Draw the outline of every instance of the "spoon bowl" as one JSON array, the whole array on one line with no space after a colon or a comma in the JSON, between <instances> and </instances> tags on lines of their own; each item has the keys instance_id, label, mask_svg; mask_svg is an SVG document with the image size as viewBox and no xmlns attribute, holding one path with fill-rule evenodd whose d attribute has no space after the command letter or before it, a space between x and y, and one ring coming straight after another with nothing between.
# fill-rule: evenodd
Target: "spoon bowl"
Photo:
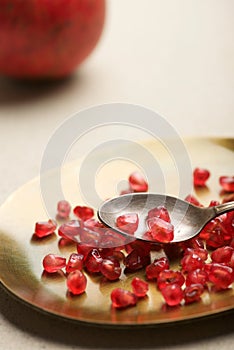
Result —
<instances>
[{"instance_id":1,"label":"spoon bowl","mask_svg":"<svg viewBox=\"0 0 234 350\"><path fill-rule=\"evenodd\" d=\"M234 202L230 202L211 207L199 207L178 198L167 195L148 193L133 193L124 195L105 201L100 207L98 211L98 217L105 225L120 233L129 237L133 237L133 236L119 229L116 225L116 219L121 215L129 213L137 213L139 218L139 223L138 228L134 234L135 238L147 241L156 242L153 237L151 241L149 237L145 238L145 232L148 230L146 222L146 218L149 210L162 205L168 210L174 229L174 238L172 242L181 242L192 238L199 234L202 229L209 221L218 216L229 211L234 210Z\"/></svg>"}]
</instances>

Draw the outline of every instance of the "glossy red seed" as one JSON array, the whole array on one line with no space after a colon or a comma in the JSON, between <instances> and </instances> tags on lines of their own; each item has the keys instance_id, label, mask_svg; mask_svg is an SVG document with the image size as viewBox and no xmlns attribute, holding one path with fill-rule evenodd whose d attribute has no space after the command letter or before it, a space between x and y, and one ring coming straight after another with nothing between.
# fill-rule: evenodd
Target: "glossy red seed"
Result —
<instances>
[{"instance_id":1,"label":"glossy red seed","mask_svg":"<svg viewBox=\"0 0 234 350\"><path fill-rule=\"evenodd\" d=\"M84 221L85 221L92 218L94 215L94 210L92 208L85 206L76 206L73 211L74 214L80 219Z\"/></svg>"},{"instance_id":2,"label":"glossy red seed","mask_svg":"<svg viewBox=\"0 0 234 350\"><path fill-rule=\"evenodd\" d=\"M160 290L166 287L167 285L176 284L180 286L184 285L185 279L183 275L180 271L168 270L164 270L160 272L158 277L157 280L157 285L159 290Z\"/></svg>"},{"instance_id":3,"label":"glossy red seed","mask_svg":"<svg viewBox=\"0 0 234 350\"><path fill-rule=\"evenodd\" d=\"M148 280L150 280L157 279L161 271L170 269L169 268L169 262L167 258L165 257L161 257L163 258L155 259L150 265L146 266L146 276Z\"/></svg>"},{"instance_id":4,"label":"glossy red seed","mask_svg":"<svg viewBox=\"0 0 234 350\"><path fill-rule=\"evenodd\" d=\"M196 284L192 284L188 286L184 289L184 296L185 304L189 304L195 302L200 301L202 293L203 293L204 289L203 285L198 283Z\"/></svg>"},{"instance_id":5,"label":"glossy red seed","mask_svg":"<svg viewBox=\"0 0 234 350\"><path fill-rule=\"evenodd\" d=\"M146 254L143 250L137 249L135 249L125 257L124 262L125 265L128 271L135 271L140 269L144 267L150 263L150 258L149 254Z\"/></svg>"},{"instance_id":6,"label":"glossy red seed","mask_svg":"<svg viewBox=\"0 0 234 350\"><path fill-rule=\"evenodd\" d=\"M209 206L210 207L216 206L220 204L220 202L216 200L211 200Z\"/></svg>"},{"instance_id":7,"label":"glossy red seed","mask_svg":"<svg viewBox=\"0 0 234 350\"><path fill-rule=\"evenodd\" d=\"M83 272L79 270L77 270L70 273L69 274L67 278L67 287L69 291L70 292L74 295L79 295L85 292L87 284L87 279Z\"/></svg>"},{"instance_id":8,"label":"glossy red seed","mask_svg":"<svg viewBox=\"0 0 234 350\"><path fill-rule=\"evenodd\" d=\"M132 280L131 284L133 292L137 297L145 297L149 289L149 287L148 283L141 279L137 277L136 277Z\"/></svg>"},{"instance_id":9,"label":"glossy red seed","mask_svg":"<svg viewBox=\"0 0 234 350\"><path fill-rule=\"evenodd\" d=\"M158 217L163 220L170 223L171 221L169 213L167 209L163 206L159 206L150 210L148 213L147 219L153 218L154 217Z\"/></svg>"},{"instance_id":10,"label":"glossy red seed","mask_svg":"<svg viewBox=\"0 0 234 350\"><path fill-rule=\"evenodd\" d=\"M116 226L121 230L127 233L132 234L137 230L139 223L139 218L137 214L135 213L126 213L128 214L124 214L116 218Z\"/></svg>"},{"instance_id":11,"label":"glossy red seed","mask_svg":"<svg viewBox=\"0 0 234 350\"><path fill-rule=\"evenodd\" d=\"M180 304L183 299L183 292L181 286L180 286L177 284L170 284L161 289L161 291L162 295L165 300L166 304L170 306L175 306Z\"/></svg>"},{"instance_id":12,"label":"glossy red seed","mask_svg":"<svg viewBox=\"0 0 234 350\"><path fill-rule=\"evenodd\" d=\"M78 253L83 255L84 257L84 259L85 261L90 251L92 251L93 248L95 248L82 243L78 243L77 246L77 251Z\"/></svg>"},{"instance_id":13,"label":"glossy red seed","mask_svg":"<svg viewBox=\"0 0 234 350\"><path fill-rule=\"evenodd\" d=\"M196 206L203 207L203 205L195 198L196 197L192 195L188 195L185 197L185 201L186 201Z\"/></svg>"},{"instance_id":14,"label":"glossy red seed","mask_svg":"<svg viewBox=\"0 0 234 350\"><path fill-rule=\"evenodd\" d=\"M57 225L55 221L51 220L48 220L48 222L37 222L35 225L35 234L38 238L42 238L52 234L56 229Z\"/></svg>"},{"instance_id":15,"label":"glossy red seed","mask_svg":"<svg viewBox=\"0 0 234 350\"><path fill-rule=\"evenodd\" d=\"M197 249L190 248L186 248L185 252L184 250L184 255L195 254L199 256L203 261L206 261L208 257L208 251L206 249L202 248L195 248Z\"/></svg>"},{"instance_id":16,"label":"glossy red seed","mask_svg":"<svg viewBox=\"0 0 234 350\"><path fill-rule=\"evenodd\" d=\"M232 247L228 246L225 246L218 248L211 253L211 258L213 262L222 263L227 263L229 262L234 251L234 249Z\"/></svg>"},{"instance_id":17,"label":"glossy red seed","mask_svg":"<svg viewBox=\"0 0 234 350\"><path fill-rule=\"evenodd\" d=\"M203 187L205 186L207 181L210 176L210 172L206 169L200 168L195 168L193 174L193 182L194 186L198 186Z\"/></svg>"},{"instance_id":18,"label":"glossy red seed","mask_svg":"<svg viewBox=\"0 0 234 350\"><path fill-rule=\"evenodd\" d=\"M205 270L199 269L195 269L197 270L193 270L189 272L188 272L185 283L186 283L186 286L189 286L193 284L200 284L204 286L205 286L208 280L208 274Z\"/></svg>"},{"instance_id":19,"label":"glossy red seed","mask_svg":"<svg viewBox=\"0 0 234 350\"><path fill-rule=\"evenodd\" d=\"M215 263L211 265L210 273L209 271L208 275L209 281L213 283L217 288L218 289L226 289L233 283L234 279L234 275L233 270L231 267L223 265L216 263Z\"/></svg>"},{"instance_id":20,"label":"glossy red seed","mask_svg":"<svg viewBox=\"0 0 234 350\"><path fill-rule=\"evenodd\" d=\"M83 229L83 225L81 221L77 220L71 220L71 221L61 225L58 230L58 235L68 240L71 240L76 242L79 241L79 235L82 231Z\"/></svg>"},{"instance_id":21,"label":"glossy red seed","mask_svg":"<svg viewBox=\"0 0 234 350\"><path fill-rule=\"evenodd\" d=\"M137 298L135 294L127 290L125 290L121 288L116 288L111 292L111 296L112 306L115 308L125 308L127 307L136 305L137 301Z\"/></svg>"},{"instance_id":22,"label":"glossy red seed","mask_svg":"<svg viewBox=\"0 0 234 350\"><path fill-rule=\"evenodd\" d=\"M118 280L121 274L121 268L118 260L115 259L115 262L114 260L109 258L110 259L103 259L102 263L101 264L100 271L108 280L113 281Z\"/></svg>"},{"instance_id":23,"label":"glossy red seed","mask_svg":"<svg viewBox=\"0 0 234 350\"><path fill-rule=\"evenodd\" d=\"M66 265L66 272L69 273L75 270L82 270L84 261L84 256L81 254L72 253L70 256Z\"/></svg>"},{"instance_id":24,"label":"glossy red seed","mask_svg":"<svg viewBox=\"0 0 234 350\"><path fill-rule=\"evenodd\" d=\"M222 187L224 191L229 192L234 192L234 176L222 176L219 178L219 182Z\"/></svg>"},{"instance_id":25,"label":"glossy red seed","mask_svg":"<svg viewBox=\"0 0 234 350\"><path fill-rule=\"evenodd\" d=\"M66 258L60 256L55 254L49 254L45 256L42 263L43 263L44 270L49 273L54 273L58 271L66 266Z\"/></svg>"},{"instance_id":26,"label":"glossy red seed","mask_svg":"<svg viewBox=\"0 0 234 350\"><path fill-rule=\"evenodd\" d=\"M100 271L101 265L103 260L99 251L98 250L98 249L93 248L88 254L85 261L85 266L88 272L93 273L101 272Z\"/></svg>"},{"instance_id":27,"label":"glossy red seed","mask_svg":"<svg viewBox=\"0 0 234 350\"><path fill-rule=\"evenodd\" d=\"M148 190L148 184L144 178L142 174L136 171L129 176L128 182L129 180L130 189L135 192L147 192Z\"/></svg>"},{"instance_id":28,"label":"glossy red seed","mask_svg":"<svg viewBox=\"0 0 234 350\"><path fill-rule=\"evenodd\" d=\"M196 254L192 253L194 254L189 254L184 256L181 260L181 265L183 272L188 272L196 269L200 269L203 268L204 264L204 262L201 258L201 257Z\"/></svg>"},{"instance_id":29,"label":"glossy red seed","mask_svg":"<svg viewBox=\"0 0 234 350\"><path fill-rule=\"evenodd\" d=\"M57 214L59 218L63 219L67 219L69 217L71 210L71 206L69 202L65 200L62 200L58 202L57 207Z\"/></svg>"},{"instance_id":30,"label":"glossy red seed","mask_svg":"<svg viewBox=\"0 0 234 350\"><path fill-rule=\"evenodd\" d=\"M157 217L154 217L146 221L153 239L158 242L163 243L168 243L172 241L174 237L174 226L170 223L163 220Z\"/></svg>"}]
</instances>

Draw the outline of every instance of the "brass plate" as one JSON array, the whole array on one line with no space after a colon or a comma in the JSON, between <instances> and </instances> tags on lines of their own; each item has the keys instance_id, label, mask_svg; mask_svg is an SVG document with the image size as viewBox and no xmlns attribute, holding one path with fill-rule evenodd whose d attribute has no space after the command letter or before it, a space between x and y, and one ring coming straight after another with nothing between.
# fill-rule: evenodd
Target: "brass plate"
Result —
<instances>
[{"instance_id":1,"label":"brass plate","mask_svg":"<svg viewBox=\"0 0 234 350\"><path fill-rule=\"evenodd\" d=\"M233 288L220 293L204 293L201 302L185 306L170 308L165 307L162 297L157 291L154 283L150 283L150 289L147 297L139 301L136 307L129 308L125 310L115 310L111 308L110 297L111 290L116 287L130 288L130 283L133 276L143 276L144 270L127 276L120 281L110 283L104 282L100 276L88 276L87 292L80 296L72 297L67 294L65 277L62 273L50 276L43 273L42 264L43 256L49 253L56 253L67 257L71 251L75 251L75 246L65 247L58 246L59 238L55 235L39 241L32 238L35 221L48 219L41 198L39 179L35 179L22 187L9 197L5 203L0 209L0 278L3 285L16 296L35 307L58 316L88 323L116 326L123 326L156 325L191 319L215 314L233 309L234 303L234 293ZM188 152L191 158L192 166L203 166L209 168L212 174L207 189L194 193L205 205L211 199L220 199L220 188L217 180L220 175L233 174L233 161L234 139L191 139L185 141ZM108 198L116 183L126 177L135 168L133 164L119 160L102 169L101 177L97 178L98 191ZM64 167L62 177L64 193L74 206L82 203L81 196L73 190L78 167L80 163L77 161ZM158 154L158 146L149 140L143 144L154 154ZM168 192L177 196L176 181L171 177L169 184ZM169 178L173 175L168 168ZM48 177L54 177L52 172Z\"/></svg>"}]
</instances>

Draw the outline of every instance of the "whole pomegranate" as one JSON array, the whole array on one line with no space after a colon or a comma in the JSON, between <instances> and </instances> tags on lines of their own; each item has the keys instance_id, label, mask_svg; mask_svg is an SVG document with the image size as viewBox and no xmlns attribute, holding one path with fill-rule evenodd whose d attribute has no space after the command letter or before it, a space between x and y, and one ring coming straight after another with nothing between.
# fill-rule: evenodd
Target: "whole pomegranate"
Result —
<instances>
[{"instance_id":1,"label":"whole pomegranate","mask_svg":"<svg viewBox=\"0 0 234 350\"><path fill-rule=\"evenodd\" d=\"M64 77L72 73L79 64L88 56L95 46L99 39L103 28L105 15L105 0L0 0L0 74L12 77L29 79L46 78L59 78Z\"/></svg>"}]
</instances>

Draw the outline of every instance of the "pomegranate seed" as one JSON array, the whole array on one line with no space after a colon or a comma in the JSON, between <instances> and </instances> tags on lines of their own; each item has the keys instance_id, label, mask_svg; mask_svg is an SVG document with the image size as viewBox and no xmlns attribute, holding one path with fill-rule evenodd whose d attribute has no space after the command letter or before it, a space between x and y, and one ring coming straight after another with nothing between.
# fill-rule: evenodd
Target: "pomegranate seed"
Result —
<instances>
[{"instance_id":1,"label":"pomegranate seed","mask_svg":"<svg viewBox=\"0 0 234 350\"><path fill-rule=\"evenodd\" d=\"M195 238L190 239L182 243L182 247L183 246L186 248L190 248L195 249L204 248L204 242L200 239L195 237Z\"/></svg>"},{"instance_id":2,"label":"pomegranate seed","mask_svg":"<svg viewBox=\"0 0 234 350\"><path fill-rule=\"evenodd\" d=\"M157 217L165 221L170 223L171 221L168 210L163 206L158 206L158 207L151 209L148 213L147 219L154 218L152 217Z\"/></svg>"},{"instance_id":3,"label":"pomegranate seed","mask_svg":"<svg viewBox=\"0 0 234 350\"><path fill-rule=\"evenodd\" d=\"M161 243L168 243L172 241L174 237L174 226L170 223L163 220L157 217L154 217L146 221L153 239Z\"/></svg>"},{"instance_id":4,"label":"pomegranate seed","mask_svg":"<svg viewBox=\"0 0 234 350\"><path fill-rule=\"evenodd\" d=\"M121 274L121 268L118 260L116 258L114 261L109 258L110 259L104 259L101 264L100 271L107 279L111 281L118 280Z\"/></svg>"},{"instance_id":5,"label":"pomegranate seed","mask_svg":"<svg viewBox=\"0 0 234 350\"><path fill-rule=\"evenodd\" d=\"M122 215L116 218L116 226L122 230L123 231L130 234L134 234L138 227L139 221L138 215L134 213L130 213Z\"/></svg>"},{"instance_id":6,"label":"pomegranate seed","mask_svg":"<svg viewBox=\"0 0 234 350\"><path fill-rule=\"evenodd\" d=\"M62 219L67 219L69 217L71 210L71 206L69 202L65 200L62 200L58 202L57 207L57 216Z\"/></svg>"},{"instance_id":7,"label":"pomegranate seed","mask_svg":"<svg viewBox=\"0 0 234 350\"><path fill-rule=\"evenodd\" d=\"M233 252L230 260L228 264L228 266L230 266L233 270L234 272L234 252Z\"/></svg>"},{"instance_id":8,"label":"pomegranate seed","mask_svg":"<svg viewBox=\"0 0 234 350\"><path fill-rule=\"evenodd\" d=\"M125 237L122 235L109 229L104 231L101 233L99 243L100 248L110 248L114 249L115 248L122 249L125 243Z\"/></svg>"},{"instance_id":9,"label":"pomegranate seed","mask_svg":"<svg viewBox=\"0 0 234 350\"><path fill-rule=\"evenodd\" d=\"M84 244L94 247L98 247L99 245L100 238L100 234L97 232L93 230L90 230L86 228L82 229L79 236L79 241Z\"/></svg>"},{"instance_id":10,"label":"pomegranate seed","mask_svg":"<svg viewBox=\"0 0 234 350\"><path fill-rule=\"evenodd\" d=\"M149 288L148 283L141 279L137 277L136 277L132 280L131 284L133 292L137 297L145 297L147 293Z\"/></svg>"},{"instance_id":11,"label":"pomegranate seed","mask_svg":"<svg viewBox=\"0 0 234 350\"><path fill-rule=\"evenodd\" d=\"M85 266L88 272L93 273L101 272L100 271L101 265L103 260L101 256L99 251L98 250L94 248L89 252L85 261Z\"/></svg>"},{"instance_id":12,"label":"pomegranate seed","mask_svg":"<svg viewBox=\"0 0 234 350\"><path fill-rule=\"evenodd\" d=\"M205 270L199 269L195 269L197 270L193 270L189 272L188 273L186 279L186 286L189 286L193 284L200 284L204 286L205 286L208 280L208 274Z\"/></svg>"},{"instance_id":13,"label":"pomegranate seed","mask_svg":"<svg viewBox=\"0 0 234 350\"><path fill-rule=\"evenodd\" d=\"M83 266L84 258L85 257L81 254L72 253L69 258L66 267L66 272L69 273L75 270L82 270Z\"/></svg>"},{"instance_id":14,"label":"pomegranate seed","mask_svg":"<svg viewBox=\"0 0 234 350\"><path fill-rule=\"evenodd\" d=\"M170 269L169 268L169 262L167 258L165 257L161 257L163 258L156 259L149 265L146 268L146 276L148 280L150 280L157 279L161 271Z\"/></svg>"},{"instance_id":15,"label":"pomegranate seed","mask_svg":"<svg viewBox=\"0 0 234 350\"><path fill-rule=\"evenodd\" d=\"M210 207L216 206L220 204L220 202L216 200L211 200L209 206Z\"/></svg>"},{"instance_id":16,"label":"pomegranate seed","mask_svg":"<svg viewBox=\"0 0 234 350\"><path fill-rule=\"evenodd\" d=\"M152 246L151 243L139 240L138 241L137 239L132 242L128 243L130 244L125 245L125 249L127 253L129 253L133 250L136 249L144 251L145 255L149 254L151 250Z\"/></svg>"},{"instance_id":17,"label":"pomegranate seed","mask_svg":"<svg viewBox=\"0 0 234 350\"><path fill-rule=\"evenodd\" d=\"M160 272L158 277L157 280L157 285L159 290L161 290L167 286L167 285L176 284L180 286L182 286L184 283L185 279L183 275L180 271L166 270L164 270Z\"/></svg>"},{"instance_id":18,"label":"pomegranate seed","mask_svg":"<svg viewBox=\"0 0 234 350\"><path fill-rule=\"evenodd\" d=\"M222 263L226 263L230 262L231 257L234 251L234 249L232 247L228 246L224 246L219 248L218 248L211 253L211 258L213 262Z\"/></svg>"},{"instance_id":19,"label":"pomegranate seed","mask_svg":"<svg viewBox=\"0 0 234 350\"><path fill-rule=\"evenodd\" d=\"M186 201L196 206L203 207L203 206L193 195L189 195L185 197L185 201Z\"/></svg>"},{"instance_id":20,"label":"pomegranate seed","mask_svg":"<svg viewBox=\"0 0 234 350\"><path fill-rule=\"evenodd\" d=\"M210 176L210 172L206 169L199 168L195 168L193 174L193 180L194 186L198 186L203 187L206 185L206 182Z\"/></svg>"},{"instance_id":21,"label":"pomegranate seed","mask_svg":"<svg viewBox=\"0 0 234 350\"><path fill-rule=\"evenodd\" d=\"M167 305L171 306L175 306L180 304L183 298L183 292L181 286L180 286L177 284L170 284L161 289L162 296L164 297L164 298Z\"/></svg>"},{"instance_id":22,"label":"pomegranate seed","mask_svg":"<svg viewBox=\"0 0 234 350\"><path fill-rule=\"evenodd\" d=\"M92 218L94 215L94 210L92 208L85 206L76 206L73 211L74 214L80 219L84 221L85 221Z\"/></svg>"},{"instance_id":23,"label":"pomegranate seed","mask_svg":"<svg viewBox=\"0 0 234 350\"><path fill-rule=\"evenodd\" d=\"M187 304L199 301L201 298L201 294L203 293L204 289L203 285L201 284L192 284L188 286L184 289L184 296L185 304Z\"/></svg>"},{"instance_id":24,"label":"pomegranate seed","mask_svg":"<svg viewBox=\"0 0 234 350\"><path fill-rule=\"evenodd\" d=\"M182 254L182 249L180 244L176 243L171 243L169 244L165 244L163 247L163 249L167 257L170 261L174 261L180 258L181 258Z\"/></svg>"},{"instance_id":25,"label":"pomegranate seed","mask_svg":"<svg viewBox=\"0 0 234 350\"><path fill-rule=\"evenodd\" d=\"M125 265L128 271L135 271L140 269L149 264L150 260L150 258L149 254L146 255L144 251L139 249L135 249L125 257L124 262Z\"/></svg>"},{"instance_id":26,"label":"pomegranate seed","mask_svg":"<svg viewBox=\"0 0 234 350\"><path fill-rule=\"evenodd\" d=\"M79 237L79 234L82 232L83 228L82 222L78 220L72 220L69 222L65 223L60 226L58 230L58 234L62 237L68 240L77 241L77 237Z\"/></svg>"},{"instance_id":27,"label":"pomegranate seed","mask_svg":"<svg viewBox=\"0 0 234 350\"><path fill-rule=\"evenodd\" d=\"M112 306L115 308L125 308L127 307L136 305L137 301L137 299L136 295L129 291L121 288L115 288L111 293Z\"/></svg>"},{"instance_id":28,"label":"pomegranate seed","mask_svg":"<svg viewBox=\"0 0 234 350\"><path fill-rule=\"evenodd\" d=\"M54 273L58 271L66 266L66 258L64 258L58 255L53 254L49 254L45 256L43 260L43 266L45 271L49 273Z\"/></svg>"},{"instance_id":29,"label":"pomegranate seed","mask_svg":"<svg viewBox=\"0 0 234 350\"><path fill-rule=\"evenodd\" d=\"M210 272L208 274L209 281L213 283L217 288L218 289L226 289L233 283L234 279L234 275L233 270L231 267L223 265L216 263L212 263L211 266Z\"/></svg>"},{"instance_id":30,"label":"pomegranate seed","mask_svg":"<svg viewBox=\"0 0 234 350\"><path fill-rule=\"evenodd\" d=\"M93 247L87 245L82 243L78 243L77 246L77 251L78 253L83 255L84 257L84 261L86 260L88 255L91 250L92 252Z\"/></svg>"},{"instance_id":31,"label":"pomegranate seed","mask_svg":"<svg viewBox=\"0 0 234 350\"><path fill-rule=\"evenodd\" d=\"M206 261L208 257L208 251L206 249L200 248L192 249L194 248L186 248L185 253L184 251L184 255L190 255L195 254L199 256L203 261Z\"/></svg>"},{"instance_id":32,"label":"pomegranate seed","mask_svg":"<svg viewBox=\"0 0 234 350\"><path fill-rule=\"evenodd\" d=\"M148 184L142 175L142 174L136 171L129 176L128 182L129 180L130 189L135 192L147 192L148 190Z\"/></svg>"},{"instance_id":33,"label":"pomegranate seed","mask_svg":"<svg viewBox=\"0 0 234 350\"><path fill-rule=\"evenodd\" d=\"M133 251L126 256L124 260L124 264L126 267L127 271L136 271L142 269L142 268L150 263L150 255L145 252L141 249L134 249Z\"/></svg>"},{"instance_id":34,"label":"pomegranate seed","mask_svg":"<svg viewBox=\"0 0 234 350\"><path fill-rule=\"evenodd\" d=\"M222 176L219 178L219 182L225 192L234 192L234 176Z\"/></svg>"},{"instance_id":35,"label":"pomegranate seed","mask_svg":"<svg viewBox=\"0 0 234 350\"><path fill-rule=\"evenodd\" d=\"M55 221L51 220L48 220L48 222L37 222L35 225L35 235L40 238L42 238L52 234L56 229L57 225Z\"/></svg>"},{"instance_id":36,"label":"pomegranate seed","mask_svg":"<svg viewBox=\"0 0 234 350\"><path fill-rule=\"evenodd\" d=\"M87 284L87 279L83 272L79 270L76 270L70 273L69 274L67 278L67 287L70 292L74 295L79 295L85 292Z\"/></svg>"},{"instance_id":37,"label":"pomegranate seed","mask_svg":"<svg viewBox=\"0 0 234 350\"><path fill-rule=\"evenodd\" d=\"M184 256L181 261L181 264L183 272L188 272L197 269L202 269L204 265L204 261L201 258L201 257L196 254L192 253Z\"/></svg>"}]
</instances>

